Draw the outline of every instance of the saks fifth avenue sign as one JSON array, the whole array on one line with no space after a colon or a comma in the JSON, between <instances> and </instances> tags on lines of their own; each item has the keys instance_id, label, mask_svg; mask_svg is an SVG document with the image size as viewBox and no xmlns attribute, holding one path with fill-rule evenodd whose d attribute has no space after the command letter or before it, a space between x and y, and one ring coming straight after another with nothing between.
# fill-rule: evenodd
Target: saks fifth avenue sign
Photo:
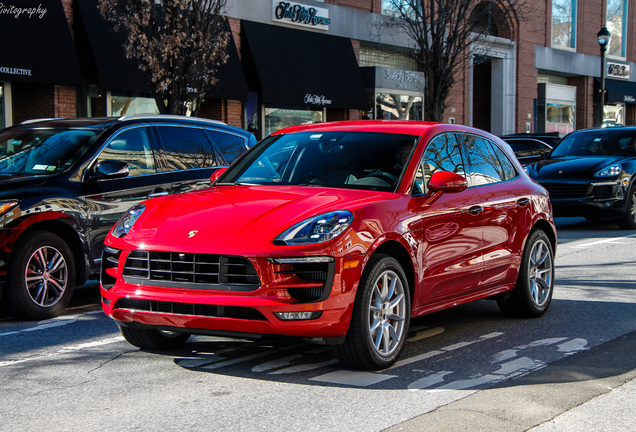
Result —
<instances>
[{"instance_id":1,"label":"saks fifth avenue sign","mask_svg":"<svg viewBox=\"0 0 636 432\"><path fill-rule=\"evenodd\" d=\"M316 28L328 31L330 22L329 14L329 10L324 8L318 8L298 3L277 0L273 0L273 20L286 23L307 27Z\"/></svg>"},{"instance_id":2,"label":"saks fifth avenue sign","mask_svg":"<svg viewBox=\"0 0 636 432\"><path fill-rule=\"evenodd\" d=\"M332 100L328 99L323 95L306 94L304 100L305 104L321 106L324 106L331 105L332 101Z\"/></svg>"}]
</instances>

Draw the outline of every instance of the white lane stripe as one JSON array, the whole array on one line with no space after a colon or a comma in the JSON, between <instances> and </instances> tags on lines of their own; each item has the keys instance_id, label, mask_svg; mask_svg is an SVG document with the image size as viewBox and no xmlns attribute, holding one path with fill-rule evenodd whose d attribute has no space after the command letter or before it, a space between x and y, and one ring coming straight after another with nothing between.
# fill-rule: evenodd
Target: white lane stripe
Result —
<instances>
[{"instance_id":1,"label":"white lane stripe","mask_svg":"<svg viewBox=\"0 0 636 432\"><path fill-rule=\"evenodd\" d=\"M83 318L87 315L103 313L102 309L97 311L93 311L87 312L81 314L69 315L62 316L47 320L40 321L36 323L34 327L25 328L20 330L16 330L3 333L0 333L0 337L5 336L16 334L23 332L29 332L45 330L52 328L66 325L74 323Z\"/></svg>"},{"instance_id":2,"label":"white lane stripe","mask_svg":"<svg viewBox=\"0 0 636 432\"><path fill-rule=\"evenodd\" d=\"M605 239L587 243L573 245L572 244L571 247L580 248L584 248L594 246L601 244L619 242L626 239L636 237L636 234L630 234L632 235L628 235L619 237ZM566 244L562 246L570 246L570 245Z\"/></svg>"},{"instance_id":3,"label":"white lane stripe","mask_svg":"<svg viewBox=\"0 0 636 432\"><path fill-rule=\"evenodd\" d=\"M69 346L63 348L55 351L26 358L14 360L11 360L0 362L0 367L4 367L27 362L37 361L49 358L56 355L61 355L106 345L113 343L124 341L123 336L117 336L111 338Z\"/></svg>"}]
</instances>

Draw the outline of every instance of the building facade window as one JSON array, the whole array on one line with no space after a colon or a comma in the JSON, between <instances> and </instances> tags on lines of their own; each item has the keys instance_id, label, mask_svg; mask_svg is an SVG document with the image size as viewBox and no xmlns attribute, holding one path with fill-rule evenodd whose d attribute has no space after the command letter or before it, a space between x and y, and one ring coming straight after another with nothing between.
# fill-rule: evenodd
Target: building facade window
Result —
<instances>
[{"instance_id":1,"label":"building facade window","mask_svg":"<svg viewBox=\"0 0 636 432\"><path fill-rule=\"evenodd\" d=\"M360 67L371 66L380 66L389 68L409 70L417 70L417 64L414 59L399 52L361 44L360 49L360 58L359 63Z\"/></svg>"},{"instance_id":2,"label":"building facade window","mask_svg":"<svg viewBox=\"0 0 636 432\"><path fill-rule=\"evenodd\" d=\"M576 49L576 30L577 0L552 0L552 23L551 27L552 31L551 39L552 47L559 48Z\"/></svg>"},{"instance_id":3,"label":"building facade window","mask_svg":"<svg viewBox=\"0 0 636 432\"><path fill-rule=\"evenodd\" d=\"M624 58L626 57L627 27L627 16L628 0L607 0L607 19L606 26L612 35L607 48L607 55Z\"/></svg>"}]
</instances>

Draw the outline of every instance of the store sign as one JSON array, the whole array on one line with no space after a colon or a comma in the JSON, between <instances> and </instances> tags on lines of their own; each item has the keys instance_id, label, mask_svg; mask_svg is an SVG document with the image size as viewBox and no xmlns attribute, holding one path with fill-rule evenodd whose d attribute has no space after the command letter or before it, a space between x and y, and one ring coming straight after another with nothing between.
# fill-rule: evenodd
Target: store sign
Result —
<instances>
[{"instance_id":1,"label":"store sign","mask_svg":"<svg viewBox=\"0 0 636 432\"><path fill-rule=\"evenodd\" d=\"M375 87L378 88L404 91L422 93L425 80L424 79L424 74L421 72L398 69L387 68L376 66L375 69Z\"/></svg>"},{"instance_id":2,"label":"store sign","mask_svg":"<svg viewBox=\"0 0 636 432\"><path fill-rule=\"evenodd\" d=\"M304 100L305 104L321 106L325 106L330 105L332 104L332 100L328 99L323 95L306 94Z\"/></svg>"},{"instance_id":3,"label":"store sign","mask_svg":"<svg viewBox=\"0 0 636 432\"><path fill-rule=\"evenodd\" d=\"M631 75L630 64L625 64L609 62L607 64L607 76L609 77L623 79L629 79Z\"/></svg>"},{"instance_id":4,"label":"store sign","mask_svg":"<svg viewBox=\"0 0 636 432\"><path fill-rule=\"evenodd\" d=\"M32 70L30 69L17 68L13 67L0 66L0 73L13 75L28 76L32 76Z\"/></svg>"},{"instance_id":5,"label":"store sign","mask_svg":"<svg viewBox=\"0 0 636 432\"><path fill-rule=\"evenodd\" d=\"M273 0L273 20L286 23L307 27L316 28L328 31L330 22L329 14L329 10L324 8L318 8L298 3L277 0Z\"/></svg>"},{"instance_id":6,"label":"store sign","mask_svg":"<svg viewBox=\"0 0 636 432\"><path fill-rule=\"evenodd\" d=\"M416 72L412 71L402 70L398 70L387 68L385 70L385 78L387 81L391 81L395 83L396 88L407 89L409 86L412 87L416 86L417 82L417 76Z\"/></svg>"}]
</instances>

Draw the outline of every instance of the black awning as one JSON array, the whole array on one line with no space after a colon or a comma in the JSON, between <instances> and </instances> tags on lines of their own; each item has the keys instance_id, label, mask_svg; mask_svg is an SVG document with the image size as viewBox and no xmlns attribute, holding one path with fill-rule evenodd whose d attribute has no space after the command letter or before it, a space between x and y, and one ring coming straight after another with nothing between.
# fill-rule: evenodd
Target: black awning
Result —
<instances>
[{"instance_id":1,"label":"black awning","mask_svg":"<svg viewBox=\"0 0 636 432\"><path fill-rule=\"evenodd\" d=\"M135 92L148 94L153 92L153 87L146 73L139 68L136 60L126 58L123 46L126 38L114 31L112 24L103 18L97 8L97 2L93 0L75 0L79 8L83 25L80 30L84 32L89 42L87 57L92 58L92 64L85 64L84 68L92 77L99 87L106 90L117 91ZM216 86L205 91L206 98L216 99L247 100L247 85L234 40L230 39L228 50L229 57L225 65L221 66L217 73L219 80Z\"/></svg>"},{"instance_id":2,"label":"black awning","mask_svg":"<svg viewBox=\"0 0 636 432\"><path fill-rule=\"evenodd\" d=\"M103 18L97 8L97 0L75 0L79 11L79 24L76 33L76 38L82 39L82 35L88 39L88 45L84 44L83 61L84 70L94 72L87 77L92 83L96 83L100 89L144 93L151 93L152 87L149 79L145 72L139 69L135 60L126 58L123 46L125 40L123 36L114 31L113 26Z\"/></svg>"},{"instance_id":3,"label":"black awning","mask_svg":"<svg viewBox=\"0 0 636 432\"><path fill-rule=\"evenodd\" d=\"M636 83L628 81L624 81L611 79L605 79L605 86L607 93L606 103L627 103L636 104ZM600 89L600 81L596 79L596 84Z\"/></svg>"},{"instance_id":4,"label":"black awning","mask_svg":"<svg viewBox=\"0 0 636 432\"><path fill-rule=\"evenodd\" d=\"M366 92L352 45L349 39L308 31L304 31L246 21L242 21L243 29L260 84L262 102L266 104L275 104L289 106L308 106L332 108L366 109L368 105Z\"/></svg>"},{"instance_id":5,"label":"black awning","mask_svg":"<svg viewBox=\"0 0 636 432\"><path fill-rule=\"evenodd\" d=\"M44 2L40 0L21 0L20 2L4 5L0 18L0 32L3 41L0 45L0 80L77 86L80 84L81 76L79 62L66 16L59 0Z\"/></svg>"}]
</instances>

